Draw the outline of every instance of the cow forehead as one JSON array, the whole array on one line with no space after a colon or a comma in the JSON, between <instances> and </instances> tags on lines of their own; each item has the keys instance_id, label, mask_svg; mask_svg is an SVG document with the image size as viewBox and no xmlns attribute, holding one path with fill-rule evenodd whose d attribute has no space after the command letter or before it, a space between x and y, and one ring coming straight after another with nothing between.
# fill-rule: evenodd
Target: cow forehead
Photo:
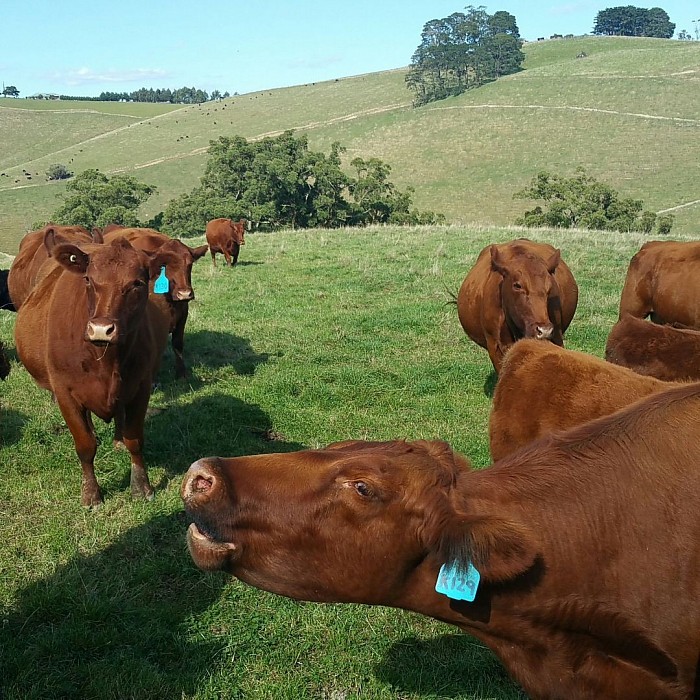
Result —
<instances>
[{"instance_id":1,"label":"cow forehead","mask_svg":"<svg viewBox=\"0 0 700 700\"><path fill-rule=\"evenodd\" d=\"M108 277L114 279L134 279L143 275L147 268L145 260L138 254L136 250L106 245L101 245L93 248L89 253L90 259L87 271L88 277Z\"/></svg>"}]
</instances>

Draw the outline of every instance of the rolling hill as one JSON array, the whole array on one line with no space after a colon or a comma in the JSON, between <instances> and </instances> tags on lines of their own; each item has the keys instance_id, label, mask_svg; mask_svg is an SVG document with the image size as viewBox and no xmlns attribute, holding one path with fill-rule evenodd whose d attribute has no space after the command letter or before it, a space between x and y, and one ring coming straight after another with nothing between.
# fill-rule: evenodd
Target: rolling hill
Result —
<instances>
[{"instance_id":1,"label":"rolling hill","mask_svg":"<svg viewBox=\"0 0 700 700\"><path fill-rule=\"evenodd\" d=\"M536 172L546 169L569 177L579 165L623 194L644 200L646 208L675 214L674 233L692 234L700 203L700 150L698 135L700 128L700 43L656 39L587 37L527 43L525 70L457 97L413 109L402 69L254 93L194 106L0 99L0 233L0 250L14 254L22 235L57 208L66 183L46 182L44 174L49 164L62 163L75 172L94 167L106 173L129 173L159 189L141 211L145 219L162 210L169 200L199 184L210 140L222 135L254 139L291 129L308 134L311 149L327 151L335 140L347 147L347 163L356 156L381 158L392 166L391 180L401 187L414 186L416 208L443 212L452 223L509 224L531 204L513 198L513 193L525 186Z\"/></svg>"}]
</instances>

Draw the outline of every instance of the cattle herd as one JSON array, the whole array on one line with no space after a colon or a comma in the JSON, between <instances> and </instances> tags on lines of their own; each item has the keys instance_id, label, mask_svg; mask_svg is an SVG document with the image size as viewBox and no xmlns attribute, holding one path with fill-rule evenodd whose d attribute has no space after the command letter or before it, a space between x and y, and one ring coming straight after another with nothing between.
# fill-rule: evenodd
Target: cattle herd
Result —
<instances>
[{"instance_id":1,"label":"cattle herd","mask_svg":"<svg viewBox=\"0 0 700 700\"><path fill-rule=\"evenodd\" d=\"M182 480L181 494L190 522L186 540L193 560L202 570L223 570L256 587L300 600L377 604L409 609L454 625L478 638L499 656L511 677L533 698L700 699L700 470L697 465L700 418L700 243L647 242L631 260L620 301L619 319L609 334L604 360L564 347L564 335L576 312L579 287L557 248L521 239L483 249L456 296L459 321L468 337L486 350L498 376L488 428L492 466L476 470L443 441L345 441L312 451L196 460ZM161 355L171 334L178 378L186 375L183 348L193 264L209 250L236 264L246 223L216 218L206 228L207 245L192 248L155 230L112 227L101 231L51 225L26 235L7 276L0 278L10 292L2 307L16 309L15 338L18 357L39 386L51 391L70 430L82 468L82 505L96 506L103 500L93 466L96 444L91 415L115 422L115 440L131 454L131 491L136 498L153 496L142 454L145 414ZM0 376L10 369L1 361Z\"/></svg>"}]
</instances>

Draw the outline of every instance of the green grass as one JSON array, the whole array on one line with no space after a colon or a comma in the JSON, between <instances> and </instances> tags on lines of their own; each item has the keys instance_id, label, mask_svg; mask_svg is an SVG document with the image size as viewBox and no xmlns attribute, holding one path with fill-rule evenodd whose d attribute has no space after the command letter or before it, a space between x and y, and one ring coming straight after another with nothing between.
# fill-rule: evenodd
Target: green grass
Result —
<instances>
[{"instance_id":1,"label":"green grass","mask_svg":"<svg viewBox=\"0 0 700 700\"><path fill-rule=\"evenodd\" d=\"M512 198L541 169L571 176L579 165L626 196L644 200L646 208L658 211L697 201L698 134L700 107L696 96L700 77L700 42L610 37L581 38L527 43L525 70L458 97L413 109L402 69L237 96L221 102L188 107L121 103L69 103L0 99L0 139L5 147L0 157L0 250L14 254L23 233L58 207L65 184L44 182L43 175L50 164L61 162L76 172L95 167L107 173L128 172L159 189L143 207L142 216L147 219L163 209L170 199L194 188L202 175L209 141L222 135L258 138L292 128L308 135L311 149L327 151L335 140L347 146L346 164L355 156L381 158L392 166L391 180L401 187L414 186L416 208L443 212L452 223L510 224L533 203ZM674 236L694 233L698 204L675 211ZM23 168L34 174L27 182ZM576 59L582 50L588 57Z\"/></svg>"},{"instance_id":2,"label":"green grass","mask_svg":"<svg viewBox=\"0 0 700 700\"><path fill-rule=\"evenodd\" d=\"M519 230L448 226L440 227L288 232L249 236L237 269L212 268L208 257L195 264L193 279L198 299L192 304L185 342L190 381L175 381L171 352L167 352L146 425L146 459L157 494L153 503L132 502L128 492L128 456L111 448L111 426L95 419L100 445L95 467L107 501L96 513L79 506L80 470L71 438L49 393L39 389L16 359L13 340L14 314L0 311L0 337L13 359L11 375L0 386L0 524L4 549L0 562L0 696L5 700L60 698L306 698L512 700L523 697L487 648L454 628L408 612L375 607L298 603L250 588L229 577L198 572L187 554L179 485L189 463L203 456L248 454L318 447L340 439L441 438L481 467L488 464L487 426L494 380L487 353L465 338L449 300L484 245L517 237ZM566 346L602 356L605 339L614 321L626 266L644 239L640 236L538 231L534 237L559 245L580 286L580 304Z\"/></svg>"}]
</instances>

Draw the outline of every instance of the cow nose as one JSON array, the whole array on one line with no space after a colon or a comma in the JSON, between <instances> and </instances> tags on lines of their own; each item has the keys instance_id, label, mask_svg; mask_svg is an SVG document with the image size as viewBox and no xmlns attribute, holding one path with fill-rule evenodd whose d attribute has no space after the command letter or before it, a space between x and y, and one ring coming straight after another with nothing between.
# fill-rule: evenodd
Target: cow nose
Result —
<instances>
[{"instance_id":1,"label":"cow nose","mask_svg":"<svg viewBox=\"0 0 700 700\"><path fill-rule=\"evenodd\" d=\"M205 458L197 461L192 464L185 475L181 490L181 495L186 504L196 505L205 503L216 491L220 480L220 476L216 467L210 459Z\"/></svg>"},{"instance_id":2,"label":"cow nose","mask_svg":"<svg viewBox=\"0 0 700 700\"><path fill-rule=\"evenodd\" d=\"M550 323L550 325L538 325L536 328L536 339L551 339L553 332L553 327Z\"/></svg>"},{"instance_id":3,"label":"cow nose","mask_svg":"<svg viewBox=\"0 0 700 700\"><path fill-rule=\"evenodd\" d=\"M176 294L176 300L181 301L185 301L185 300L189 301L194 299L194 292L190 289L185 290L179 290Z\"/></svg>"},{"instance_id":4,"label":"cow nose","mask_svg":"<svg viewBox=\"0 0 700 700\"><path fill-rule=\"evenodd\" d=\"M86 337L89 342L100 342L113 343L117 341L118 337L117 325L114 321L103 319L94 319L87 322Z\"/></svg>"}]
</instances>

